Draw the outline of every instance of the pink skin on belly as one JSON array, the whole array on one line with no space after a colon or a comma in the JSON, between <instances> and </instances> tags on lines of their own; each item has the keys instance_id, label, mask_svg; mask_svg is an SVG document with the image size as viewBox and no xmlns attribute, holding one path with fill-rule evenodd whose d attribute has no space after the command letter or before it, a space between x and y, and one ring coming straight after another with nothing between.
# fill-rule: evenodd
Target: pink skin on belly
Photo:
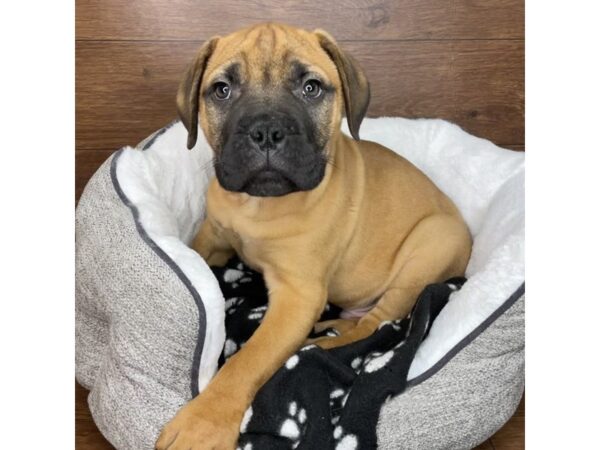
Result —
<instances>
[{"instance_id":1,"label":"pink skin on belly","mask_svg":"<svg viewBox=\"0 0 600 450\"><path fill-rule=\"evenodd\" d=\"M352 309L344 310L340 313L340 318L345 319L357 319L362 317L365 315L375 306L376 302L374 302L366 306Z\"/></svg>"}]
</instances>

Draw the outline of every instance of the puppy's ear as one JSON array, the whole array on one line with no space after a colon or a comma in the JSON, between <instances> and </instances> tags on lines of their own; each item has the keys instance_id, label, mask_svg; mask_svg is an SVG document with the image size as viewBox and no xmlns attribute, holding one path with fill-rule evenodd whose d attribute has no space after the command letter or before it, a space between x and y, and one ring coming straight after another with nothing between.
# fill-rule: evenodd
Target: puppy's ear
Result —
<instances>
[{"instance_id":1,"label":"puppy's ear","mask_svg":"<svg viewBox=\"0 0 600 450\"><path fill-rule=\"evenodd\" d=\"M188 67L179 86L176 99L178 113L182 121L188 132L187 148L192 149L196 142L198 130L199 92L204 72L209 59L213 52L220 37L213 37L202 46L198 52L195 58Z\"/></svg>"},{"instance_id":2,"label":"puppy's ear","mask_svg":"<svg viewBox=\"0 0 600 450\"><path fill-rule=\"evenodd\" d=\"M314 31L322 48L329 56L335 64L341 80L345 107L346 117L351 135L354 139L359 140L359 131L360 125L366 113L370 99L370 90L369 83L364 73L356 61L350 56L341 50L335 41L327 32L318 29Z\"/></svg>"}]
</instances>

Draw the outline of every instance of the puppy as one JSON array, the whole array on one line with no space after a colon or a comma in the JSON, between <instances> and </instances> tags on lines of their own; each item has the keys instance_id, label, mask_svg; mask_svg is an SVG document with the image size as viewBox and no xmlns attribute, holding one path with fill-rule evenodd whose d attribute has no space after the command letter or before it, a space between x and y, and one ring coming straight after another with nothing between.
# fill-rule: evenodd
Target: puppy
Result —
<instances>
[{"instance_id":1,"label":"puppy","mask_svg":"<svg viewBox=\"0 0 600 450\"><path fill-rule=\"evenodd\" d=\"M471 236L456 206L425 175L405 159L377 143L359 140L359 129L370 99L369 84L359 65L338 47L333 38L321 29L313 32L277 24L262 24L205 43L186 72L177 95L178 112L189 133L188 148L194 147L199 123L214 152L215 176L207 191L207 215L193 246L210 265L222 265L235 253L264 276L269 291L269 307L261 325L241 350L230 358L200 395L184 406L161 433L156 446L160 450L233 449L237 441L241 419L257 391L292 354L302 346L328 301L346 310L340 320L316 324L317 330L333 325L342 335L318 339L316 343L325 349L344 345L369 336L384 321L406 317L425 285L463 274L471 252ZM344 113L352 138L339 131Z\"/></svg>"}]
</instances>

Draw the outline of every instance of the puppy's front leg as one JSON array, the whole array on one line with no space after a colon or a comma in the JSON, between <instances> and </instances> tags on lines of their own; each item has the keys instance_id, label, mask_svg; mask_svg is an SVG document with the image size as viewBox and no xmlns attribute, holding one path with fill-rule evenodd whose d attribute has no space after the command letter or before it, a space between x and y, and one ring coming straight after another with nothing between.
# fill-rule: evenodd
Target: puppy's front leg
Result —
<instances>
[{"instance_id":1,"label":"puppy's front leg","mask_svg":"<svg viewBox=\"0 0 600 450\"><path fill-rule=\"evenodd\" d=\"M203 258L209 266L224 266L227 262L235 253L229 242L222 237L217 227L213 223L209 217L202 224L200 229L193 242L192 246Z\"/></svg>"},{"instance_id":2,"label":"puppy's front leg","mask_svg":"<svg viewBox=\"0 0 600 450\"><path fill-rule=\"evenodd\" d=\"M262 323L240 351L230 357L204 391L181 409L175 417L163 430L156 444L156 449L183 450L219 449L228 450L235 448L238 439L240 423L244 413L251 403L257 391L284 363L303 343L321 313L326 301L326 289L319 285L310 285L303 281L273 276L265 271L265 277L269 290L269 306Z\"/></svg>"}]
</instances>

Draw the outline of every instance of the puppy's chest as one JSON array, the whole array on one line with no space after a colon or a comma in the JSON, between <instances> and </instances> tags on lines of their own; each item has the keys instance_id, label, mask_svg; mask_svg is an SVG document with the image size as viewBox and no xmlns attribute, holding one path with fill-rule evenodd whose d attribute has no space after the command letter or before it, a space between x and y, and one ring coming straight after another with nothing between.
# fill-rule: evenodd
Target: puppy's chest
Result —
<instances>
[{"instance_id":1,"label":"puppy's chest","mask_svg":"<svg viewBox=\"0 0 600 450\"><path fill-rule=\"evenodd\" d=\"M263 271L263 262L261 256L261 250L264 246L261 239L249 233L237 224L229 222L225 224L217 220L213 220L213 224L219 236L231 246L239 257L250 267L255 270L261 272Z\"/></svg>"}]
</instances>

